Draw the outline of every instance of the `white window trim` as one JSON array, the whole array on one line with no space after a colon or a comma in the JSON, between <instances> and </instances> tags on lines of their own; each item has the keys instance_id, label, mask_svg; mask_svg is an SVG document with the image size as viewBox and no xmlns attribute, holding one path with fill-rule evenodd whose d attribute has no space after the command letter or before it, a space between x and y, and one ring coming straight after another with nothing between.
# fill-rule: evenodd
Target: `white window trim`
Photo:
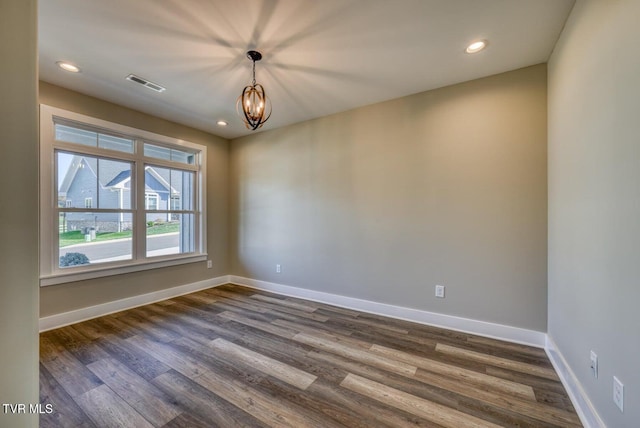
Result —
<instances>
[{"instance_id":1,"label":"white window trim","mask_svg":"<svg viewBox=\"0 0 640 428\"><path fill-rule=\"evenodd\" d=\"M145 210L152 211L156 211L160 208L159 207L160 198L158 193L149 192L145 192ZM155 199L155 208L150 208L150 203L151 199Z\"/></svg>"},{"instance_id":2,"label":"white window trim","mask_svg":"<svg viewBox=\"0 0 640 428\"><path fill-rule=\"evenodd\" d=\"M181 196L173 194L172 193L169 197L169 210L172 211L180 211L181 209L181 202L182 204Z\"/></svg>"},{"instance_id":3,"label":"white window trim","mask_svg":"<svg viewBox=\"0 0 640 428\"><path fill-rule=\"evenodd\" d=\"M207 260L206 223L206 146L141 130L41 104L40 109L40 285L44 286L70 282L201 261ZM58 266L58 238L59 229L58 218L55 214L58 202L53 200L57 183L54 167L54 150L67 148L79 150L89 155L105 156L115 156L112 150L55 141L54 119L75 122L102 129L109 133L117 133L155 144L170 147L180 147L201 152L196 166L192 165L144 157L142 153L117 152L118 158L136 161L144 174L144 165L151 163L155 165L198 171L196 183L197 205L195 210L199 220L196 224L195 236L197 244L195 253L179 254L149 258L138 248L132 248L137 257L134 261L122 261L103 263L89 267L85 266L61 269ZM138 227L135 233L138 244L145 239L145 227ZM141 209L136 213L144 220L145 212ZM137 185L144 184L144 180L138 180Z\"/></svg>"},{"instance_id":4,"label":"white window trim","mask_svg":"<svg viewBox=\"0 0 640 428\"><path fill-rule=\"evenodd\" d=\"M86 197L84 201L84 208L87 209L92 209L93 207L93 197Z\"/></svg>"}]
</instances>

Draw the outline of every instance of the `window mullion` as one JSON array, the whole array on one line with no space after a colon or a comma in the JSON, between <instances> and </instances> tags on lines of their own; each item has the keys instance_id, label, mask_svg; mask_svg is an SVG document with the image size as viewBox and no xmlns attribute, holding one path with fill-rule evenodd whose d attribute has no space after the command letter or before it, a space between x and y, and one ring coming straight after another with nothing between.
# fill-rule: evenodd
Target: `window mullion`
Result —
<instances>
[{"instance_id":1,"label":"window mullion","mask_svg":"<svg viewBox=\"0 0 640 428\"><path fill-rule=\"evenodd\" d=\"M145 165L142 159L143 147L143 142L139 140L135 141L138 157L135 163L135 173L133 182L135 189L134 201L135 207L135 215L133 248L133 252L135 259L140 260L146 258L146 203L145 199L146 195L145 190Z\"/></svg>"}]
</instances>

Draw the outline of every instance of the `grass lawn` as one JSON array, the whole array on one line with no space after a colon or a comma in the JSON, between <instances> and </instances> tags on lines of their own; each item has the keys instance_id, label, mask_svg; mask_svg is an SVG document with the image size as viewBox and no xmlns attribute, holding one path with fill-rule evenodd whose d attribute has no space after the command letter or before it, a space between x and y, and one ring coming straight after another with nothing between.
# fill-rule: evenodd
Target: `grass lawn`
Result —
<instances>
[{"instance_id":1,"label":"grass lawn","mask_svg":"<svg viewBox=\"0 0 640 428\"><path fill-rule=\"evenodd\" d=\"M85 238L81 231L73 231L60 233L59 242L59 247L61 248L72 245L86 243ZM180 228L180 224L176 222L174 223L170 223L156 224L147 228L147 235L155 235L178 232ZM97 242L121 239L132 238L132 231L124 231L122 232L105 232L96 234L96 238L93 242Z\"/></svg>"}]
</instances>

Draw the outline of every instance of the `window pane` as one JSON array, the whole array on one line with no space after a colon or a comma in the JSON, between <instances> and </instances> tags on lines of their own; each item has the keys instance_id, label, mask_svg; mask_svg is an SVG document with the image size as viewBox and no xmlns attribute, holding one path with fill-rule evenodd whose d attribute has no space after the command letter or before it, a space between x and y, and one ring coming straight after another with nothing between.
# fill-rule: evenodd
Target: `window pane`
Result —
<instances>
[{"instance_id":1,"label":"window pane","mask_svg":"<svg viewBox=\"0 0 640 428\"><path fill-rule=\"evenodd\" d=\"M156 213L154 214L147 214L147 257L188 253L194 252L195 244L195 238L194 215L190 214Z\"/></svg>"},{"instance_id":2,"label":"window pane","mask_svg":"<svg viewBox=\"0 0 640 428\"><path fill-rule=\"evenodd\" d=\"M92 131L71 127L66 125L56 124L55 127L55 138L56 140L80 144L95 147L97 146L97 133Z\"/></svg>"},{"instance_id":3,"label":"window pane","mask_svg":"<svg viewBox=\"0 0 640 428\"><path fill-rule=\"evenodd\" d=\"M98 169L100 196L98 208L105 209L130 209L132 206L131 180L132 164L128 162L105 159L98 159Z\"/></svg>"},{"instance_id":4,"label":"window pane","mask_svg":"<svg viewBox=\"0 0 640 428\"><path fill-rule=\"evenodd\" d=\"M145 143L144 146L144 155L150 157L166 160L171 160L171 149L159 146L149 144Z\"/></svg>"},{"instance_id":5,"label":"window pane","mask_svg":"<svg viewBox=\"0 0 640 428\"><path fill-rule=\"evenodd\" d=\"M144 204L150 209L171 210L194 210L194 187L195 173L190 171L185 171L155 166L147 166L145 176L145 190L147 194L156 194L158 198L157 208L149 208L149 204Z\"/></svg>"},{"instance_id":6,"label":"window pane","mask_svg":"<svg viewBox=\"0 0 640 428\"><path fill-rule=\"evenodd\" d=\"M97 159L93 157L83 156L62 152L57 152L56 164L57 168L58 186L58 206L72 208L91 208L95 207L98 199L98 190L97 169L98 163Z\"/></svg>"},{"instance_id":7,"label":"window pane","mask_svg":"<svg viewBox=\"0 0 640 428\"><path fill-rule=\"evenodd\" d=\"M145 193L145 209L148 210L158 210L159 208L159 196L158 194L150 193Z\"/></svg>"},{"instance_id":8,"label":"window pane","mask_svg":"<svg viewBox=\"0 0 640 428\"><path fill-rule=\"evenodd\" d=\"M159 159L168 160L193 165L195 162L195 155L190 152L176 149L172 149L164 147L146 143L144 145L144 155L150 157Z\"/></svg>"},{"instance_id":9,"label":"window pane","mask_svg":"<svg viewBox=\"0 0 640 428\"><path fill-rule=\"evenodd\" d=\"M194 188L195 172L185 171L172 169L170 172L171 196L173 204L171 209L180 210L194 210Z\"/></svg>"},{"instance_id":10,"label":"window pane","mask_svg":"<svg viewBox=\"0 0 640 428\"><path fill-rule=\"evenodd\" d=\"M133 140L104 134L99 134L98 139L98 146L101 148L129 153L133 153L134 149L134 144Z\"/></svg>"},{"instance_id":11,"label":"window pane","mask_svg":"<svg viewBox=\"0 0 640 428\"><path fill-rule=\"evenodd\" d=\"M183 163L188 164L194 164L195 160L195 158L194 154L180 150L172 149L171 152L171 160L174 161Z\"/></svg>"},{"instance_id":12,"label":"window pane","mask_svg":"<svg viewBox=\"0 0 640 428\"><path fill-rule=\"evenodd\" d=\"M132 213L62 212L59 216L59 266L63 268L121 260L132 260Z\"/></svg>"},{"instance_id":13,"label":"window pane","mask_svg":"<svg viewBox=\"0 0 640 428\"><path fill-rule=\"evenodd\" d=\"M169 209L170 191L171 187L170 182L170 169L153 166L145 166L145 207L149 210L165 210Z\"/></svg>"}]
</instances>

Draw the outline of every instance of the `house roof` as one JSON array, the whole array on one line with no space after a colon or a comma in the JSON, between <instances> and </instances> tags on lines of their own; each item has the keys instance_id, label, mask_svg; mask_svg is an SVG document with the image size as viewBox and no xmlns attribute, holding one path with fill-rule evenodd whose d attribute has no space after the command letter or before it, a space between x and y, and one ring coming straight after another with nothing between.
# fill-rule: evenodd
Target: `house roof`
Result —
<instances>
[{"instance_id":1,"label":"house roof","mask_svg":"<svg viewBox=\"0 0 640 428\"><path fill-rule=\"evenodd\" d=\"M103 188L116 187L131 179L131 169L122 170L122 165L118 162L101 162L98 170L97 158L74 155L70 163L64 178L59 189L59 193L63 194L67 193L79 170L83 168L89 168L93 175L97 177L96 171L99 171L98 184ZM171 186L170 181L169 170L164 168L156 169L150 166L146 166L145 171L156 179L162 186L173 194L180 192L177 186Z\"/></svg>"},{"instance_id":2,"label":"house roof","mask_svg":"<svg viewBox=\"0 0 640 428\"><path fill-rule=\"evenodd\" d=\"M125 170L121 172L108 183L107 183L105 187L111 187L115 186L119 184L127 179L129 179L131 175L131 171L129 170Z\"/></svg>"}]
</instances>

